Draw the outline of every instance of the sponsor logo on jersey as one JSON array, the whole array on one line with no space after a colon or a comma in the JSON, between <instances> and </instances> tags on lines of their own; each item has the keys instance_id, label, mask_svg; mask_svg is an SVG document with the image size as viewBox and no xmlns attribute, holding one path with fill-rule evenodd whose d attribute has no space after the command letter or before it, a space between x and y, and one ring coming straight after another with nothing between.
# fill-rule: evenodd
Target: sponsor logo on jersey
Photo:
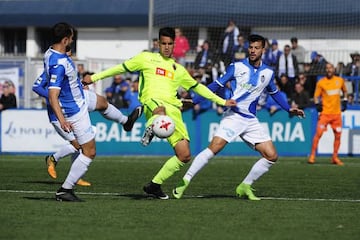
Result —
<instances>
[{"instance_id":1,"label":"sponsor logo on jersey","mask_svg":"<svg viewBox=\"0 0 360 240\"><path fill-rule=\"evenodd\" d=\"M55 83L56 81L57 75L51 75L50 81L51 83Z\"/></svg>"},{"instance_id":2,"label":"sponsor logo on jersey","mask_svg":"<svg viewBox=\"0 0 360 240\"><path fill-rule=\"evenodd\" d=\"M156 75L160 75L171 79L174 79L174 73L165 69L161 68L157 67L159 68L156 68Z\"/></svg>"}]
</instances>

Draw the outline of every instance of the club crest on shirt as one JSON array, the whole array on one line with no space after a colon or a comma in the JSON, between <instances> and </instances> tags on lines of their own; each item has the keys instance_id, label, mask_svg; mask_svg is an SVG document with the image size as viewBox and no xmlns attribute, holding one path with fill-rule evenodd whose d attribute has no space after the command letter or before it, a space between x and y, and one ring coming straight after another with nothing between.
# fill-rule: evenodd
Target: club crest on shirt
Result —
<instances>
[{"instance_id":1,"label":"club crest on shirt","mask_svg":"<svg viewBox=\"0 0 360 240\"><path fill-rule=\"evenodd\" d=\"M265 80L265 76L263 74L261 77L261 82L264 82Z\"/></svg>"}]
</instances>

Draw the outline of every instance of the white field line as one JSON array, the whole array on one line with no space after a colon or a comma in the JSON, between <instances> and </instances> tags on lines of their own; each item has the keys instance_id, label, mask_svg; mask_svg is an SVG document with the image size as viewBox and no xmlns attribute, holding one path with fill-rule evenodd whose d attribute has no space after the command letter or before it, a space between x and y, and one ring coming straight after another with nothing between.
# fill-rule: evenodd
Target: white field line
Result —
<instances>
[{"instance_id":1,"label":"white field line","mask_svg":"<svg viewBox=\"0 0 360 240\"><path fill-rule=\"evenodd\" d=\"M360 202L360 199L336 199L314 198L296 198L274 197L261 197L262 200L268 200L289 201L307 201L328 202ZM53 194L56 192L50 191L38 191L16 190L1 190L0 188L0 193L14 193L35 194ZM81 195L88 195L109 196L121 196L124 195L120 193L106 192L97 192L99 193L91 192L76 192L76 194ZM206 198L206 196L196 195L186 195L188 196L184 196L184 198Z\"/></svg>"}]
</instances>

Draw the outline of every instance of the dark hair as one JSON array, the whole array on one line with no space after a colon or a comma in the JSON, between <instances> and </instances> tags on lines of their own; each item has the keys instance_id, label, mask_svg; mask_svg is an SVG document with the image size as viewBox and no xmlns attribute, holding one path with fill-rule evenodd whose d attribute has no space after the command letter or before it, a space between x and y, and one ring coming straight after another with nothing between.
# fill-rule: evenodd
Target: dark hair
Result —
<instances>
[{"instance_id":1,"label":"dark hair","mask_svg":"<svg viewBox=\"0 0 360 240\"><path fill-rule=\"evenodd\" d=\"M262 47L265 47L265 38L262 36L255 34L251 34L248 38L249 43L251 43L261 41L262 45Z\"/></svg>"},{"instance_id":2,"label":"dark hair","mask_svg":"<svg viewBox=\"0 0 360 240\"><path fill-rule=\"evenodd\" d=\"M168 27L163 27L165 28L161 28L159 31L159 40L161 37L162 36L170 37L173 40L175 40L175 32L174 28Z\"/></svg>"},{"instance_id":3,"label":"dark hair","mask_svg":"<svg viewBox=\"0 0 360 240\"><path fill-rule=\"evenodd\" d=\"M51 29L51 38L52 44L55 44L61 42L62 39L66 37L70 37L73 33L74 35L74 26L73 28L70 24L63 22L62 22L55 24Z\"/></svg>"},{"instance_id":4,"label":"dark hair","mask_svg":"<svg viewBox=\"0 0 360 240\"><path fill-rule=\"evenodd\" d=\"M298 39L296 37L292 37L290 40L291 43L295 43L293 42L297 43L298 41Z\"/></svg>"}]
</instances>

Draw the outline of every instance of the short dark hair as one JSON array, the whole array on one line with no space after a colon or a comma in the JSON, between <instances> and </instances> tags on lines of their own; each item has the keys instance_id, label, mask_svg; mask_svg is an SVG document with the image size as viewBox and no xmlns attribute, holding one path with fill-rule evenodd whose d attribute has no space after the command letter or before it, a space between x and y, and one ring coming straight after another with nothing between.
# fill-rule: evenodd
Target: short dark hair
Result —
<instances>
[{"instance_id":1,"label":"short dark hair","mask_svg":"<svg viewBox=\"0 0 360 240\"><path fill-rule=\"evenodd\" d=\"M295 43L293 42L297 43L298 41L298 39L296 37L292 37L290 40L291 43Z\"/></svg>"},{"instance_id":2,"label":"short dark hair","mask_svg":"<svg viewBox=\"0 0 360 240\"><path fill-rule=\"evenodd\" d=\"M255 34L251 34L248 38L249 43L251 43L261 41L262 45L262 47L265 47L265 38L263 36Z\"/></svg>"},{"instance_id":3,"label":"short dark hair","mask_svg":"<svg viewBox=\"0 0 360 240\"><path fill-rule=\"evenodd\" d=\"M162 36L170 37L173 40L175 40L175 32L174 28L168 27L163 27L165 28L161 28L159 31L159 40L161 37Z\"/></svg>"},{"instance_id":4,"label":"short dark hair","mask_svg":"<svg viewBox=\"0 0 360 240\"><path fill-rule=\"evenodd\" d=\"M51 40L52 44L55 44L61 42L62 39L66 37L70 37L73 33L74 35L74 27L69 24L64 22L62 22L55 24L51 29Z\"/></svg>"}]
</instances>

